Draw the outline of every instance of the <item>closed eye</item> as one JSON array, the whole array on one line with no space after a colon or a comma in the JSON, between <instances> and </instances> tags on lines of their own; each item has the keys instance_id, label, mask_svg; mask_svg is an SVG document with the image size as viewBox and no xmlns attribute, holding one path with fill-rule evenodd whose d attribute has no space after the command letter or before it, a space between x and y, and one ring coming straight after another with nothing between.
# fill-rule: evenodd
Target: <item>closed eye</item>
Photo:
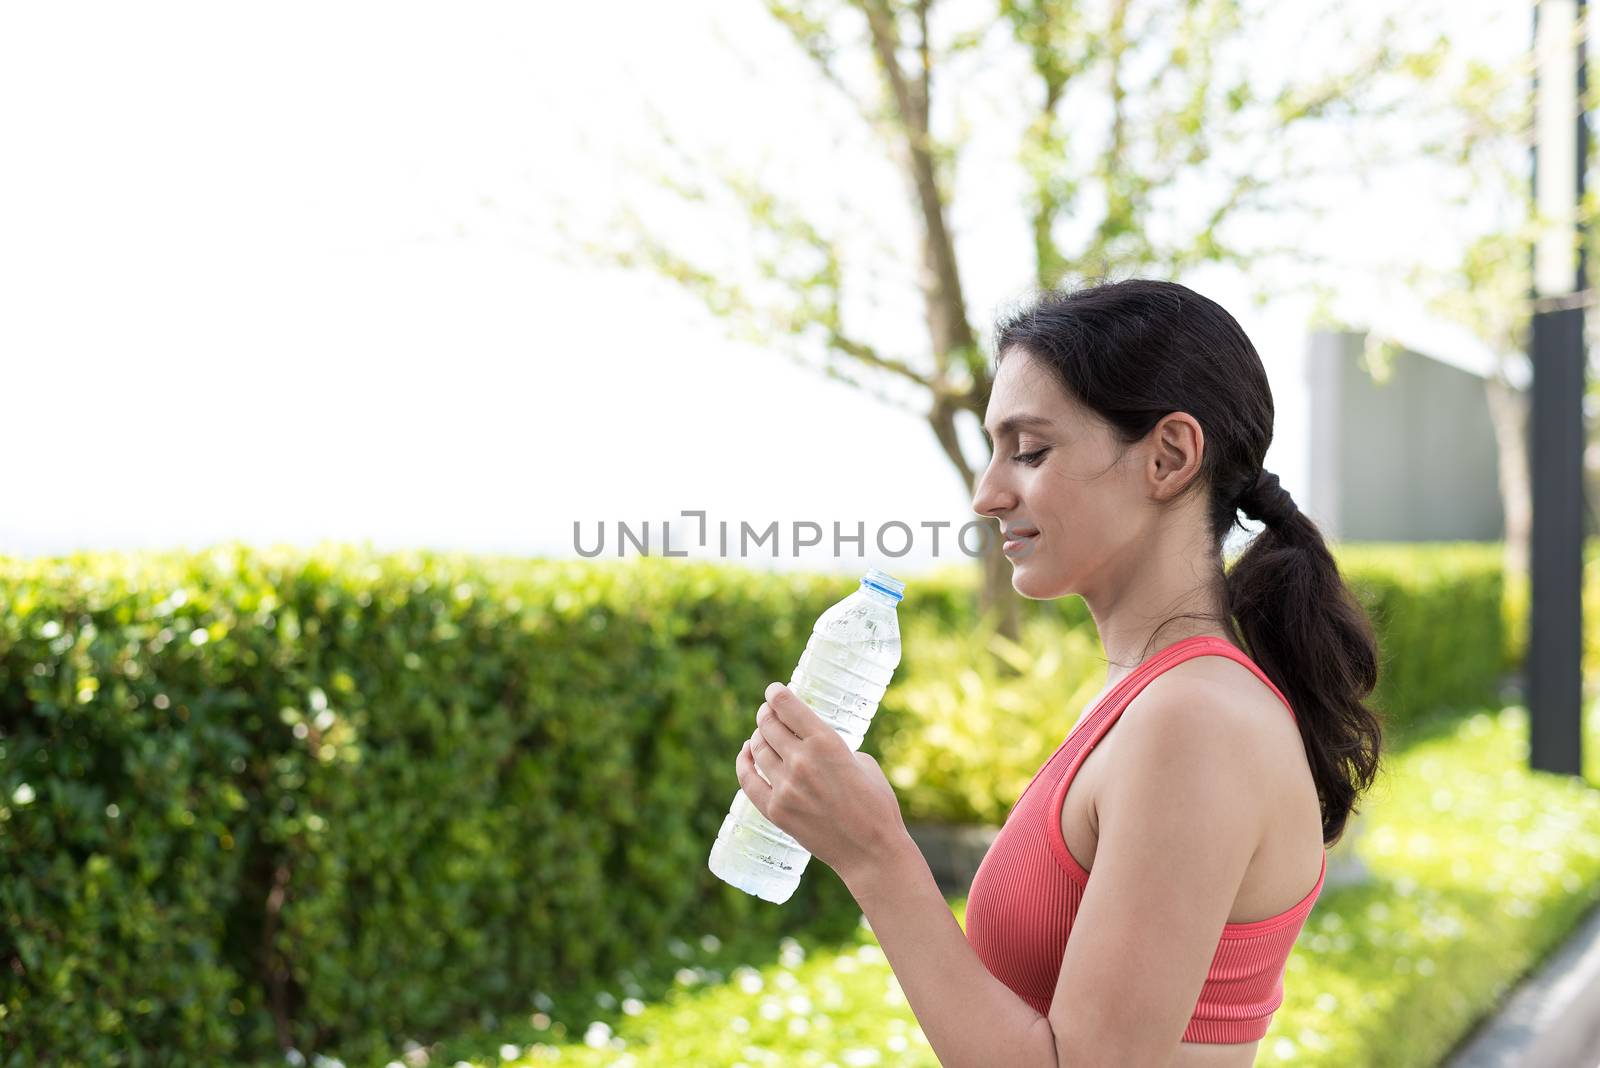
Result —
<instances>
[{"instance_id":1,"label":"closed eye","mask_svg":"<svg viewBox=\"0 0 1600 1068\"><path fill-rule=\"evenodd\" d=\"M1028 453L1017 454L1012 457L1013 461L1021 462L1030 466L1036 466L1037 464L1050 449L1044 448Z\"/></svg>"}]
</instances>

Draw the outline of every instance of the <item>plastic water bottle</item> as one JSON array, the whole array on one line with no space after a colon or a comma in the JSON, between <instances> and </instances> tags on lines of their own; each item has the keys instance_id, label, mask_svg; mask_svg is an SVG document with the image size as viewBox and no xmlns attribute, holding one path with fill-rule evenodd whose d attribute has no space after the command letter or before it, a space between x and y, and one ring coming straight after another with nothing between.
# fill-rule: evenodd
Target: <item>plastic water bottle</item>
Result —
<instances>
[{"instance_id":1,"label":"plastic water bottle","mask_svg":"<svg viewBox=\"0 0 1600 1068\"><path fill-rule=\"evenodd\" d=\"M896 606L903 596L904 583L875 568L862 577L859 588L824 612L816 623L788 687L836 729L852 751L858 750L902 654ZM721 880L773 904L788 901L812 855L799 842L765 818L740 789L736 794L710 852L709 867Z\"/></svg>"}]
</instances>

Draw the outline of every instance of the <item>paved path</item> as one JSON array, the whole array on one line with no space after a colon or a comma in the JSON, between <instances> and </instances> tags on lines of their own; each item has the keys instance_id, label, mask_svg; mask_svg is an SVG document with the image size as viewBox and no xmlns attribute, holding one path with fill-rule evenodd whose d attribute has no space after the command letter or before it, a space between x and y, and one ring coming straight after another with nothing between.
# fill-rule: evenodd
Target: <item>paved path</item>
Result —
<instances>
[{"instance_id":1,"label":"paved path","mask_svg":"<svg viewBox=\"0 0 1600 1068\"><path fill-rule=\"evenodd\" d=\"M1600 906L1596 906L1580 921L1572 936L1539 969L1510 992L1497 1014L1483 1025L1440 1068L1600 1068L1595 1052L1600 1049Z\"/></svg>"}]
</instances>

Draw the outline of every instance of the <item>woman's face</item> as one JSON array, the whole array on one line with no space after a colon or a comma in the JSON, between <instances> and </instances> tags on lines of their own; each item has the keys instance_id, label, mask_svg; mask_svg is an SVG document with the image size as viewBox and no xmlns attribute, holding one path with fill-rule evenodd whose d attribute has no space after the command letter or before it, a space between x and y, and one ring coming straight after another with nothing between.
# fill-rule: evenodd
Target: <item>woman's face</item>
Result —
<instances>
[{"instance_id":1,"label":"woman's face","mask_svg":"<svg viewBox=\"0 0 1600 1068\"><path fill-rule=\"evenodd\" d=\"M983 426L993 445L993 456L978 480L973 503L975 513L998 518L1006 555L1013 565L1013 587L1030 599L1050 599L1072 593L1084 594L1108 580L1114 589L1120 565L1132 557L1125 549L1138 544L1156 515L1138 482L1143 449L1120 446L1105 423L1071 398L1032 355L1014 347L999 363Z\"/></svg>"}]
</instances>

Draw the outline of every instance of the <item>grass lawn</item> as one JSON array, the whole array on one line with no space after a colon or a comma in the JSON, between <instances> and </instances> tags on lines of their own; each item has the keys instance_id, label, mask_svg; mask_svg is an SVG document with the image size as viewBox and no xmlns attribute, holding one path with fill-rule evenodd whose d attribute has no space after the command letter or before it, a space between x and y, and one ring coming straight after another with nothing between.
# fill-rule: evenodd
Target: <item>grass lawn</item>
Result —
<instances>
[{"instance_id":1,"label":"grass lawn","mask_svg":"<svg viewBox=\"0 0 1600 1068\"><path fill-rule=\"evenodd\" d=\"M1355 848L1373 873L1371 884L1323 890L1289 962L1284 1002L1260 1048L1257 1065L1435 1066L1516 981L1550 952L1600 898L1600 792L1579 781L1526 771L1527 713L1517 705L1442 724L1388 755L1386 770L1363 804L1364 831ZM426 1052L429 1067L560 1064L585 1066L938 1065L879 947L864 923L844 945L785 938L778 944L731 945L709 938L679 939L665 958L600 988L532 992L529 1014L437 1044ZM1600 733L1592 706L1586 727L1587 782L1600 785ZM390 1065L420 1066L422 1050L396 1051ZM964 921L964 898L950 901L958 921ZM312 1066L338 1063L313 1057Z\"/></svg>"}]
</instances>

